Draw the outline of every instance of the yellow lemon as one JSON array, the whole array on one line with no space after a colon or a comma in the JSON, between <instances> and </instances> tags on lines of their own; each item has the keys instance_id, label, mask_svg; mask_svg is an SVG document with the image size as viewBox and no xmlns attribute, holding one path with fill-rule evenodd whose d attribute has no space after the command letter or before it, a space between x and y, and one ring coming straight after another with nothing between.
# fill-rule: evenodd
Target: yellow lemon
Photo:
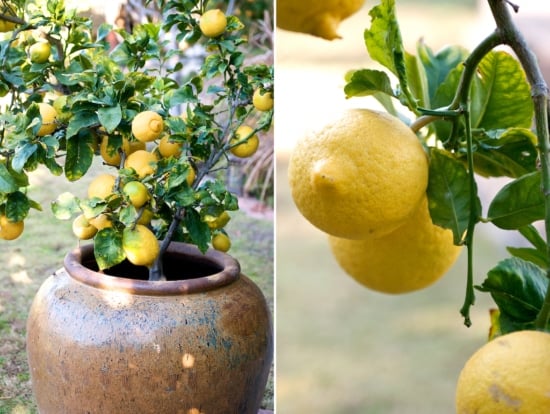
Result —
<instances>
[{"instance_id":1,"label":"yellow lemon","mask_svg":"<svg viewBox=\"0 0 550 414\"><path fill-rule=\"evenodd\" d=\"M297 207L304 217L321 230L334 236L353 239L362 239L368 237L378 237L394 230L406 221L417 208L425 195L428 179L428 160L421 144L414 133L398 119L386 113L363 109L354 109L346 111L334 121L306 135L297 142L289 161L288 175L293 199Z\"/></svg>"},{"instance_id":2,"label":"yellow lemon","mask_svg":"<svg viewBox=\"0 0 550 414\"><path fill-rule=\"evenodd\" d=\"M167 158L172 157L179 158L182 152L183 148L183 143L179 142L171 141L169 135L165 135L160 141L159 144L158 149L161 156Z\"/></svg>"},{"instance_id":3,"label":"yellow lemon","mask_svg":"<svg viewBox=\"0 0 550 414\"><path fill-rule=\"evenodd\" d=\"M260 111L268 111L273 108L274 102L272 92L264 91L262 93L261 89L256 89L253 94L252 102L255 108Z\"/></svg>"},{"instance_id":4,"label":"yellow lemon","mask_svg":"<svg viewBox=\"0 0 550 414\"><path fill-rule=\"evenodd\" d=\"M127 155L132 153L138 150L146 150L146 143L141 141L133 140L131 141L129 141L129 148L127 152L126 153Z\"/></svg>"},{"instance_id":5,"label":"yellow lemon","mask_svg":"<svg viewBox=\"0 0 550 414\"><path fill-rule=\"evenodd\" d=\"M101 230L105 228L109 228L113 227L113 224L111 218L106 214L102 213L95 217L88 219L89 224L96 228L97 230Z\"/></svg>"},{"instance_id":6,"label":"yellow lemon","mask_svg":"<svg viewBox=\"0 0 550 414\"><path fill-rule=\"evenodd\" d=\"M125 164L125 168L130 168L134 169L140 179L152 174L156 171L158 161L156 156L152 153L145 150L137 150L129 155L126 159Z\"/></svg>"},{"instance_id":7,"label":"yellow lemon","mask_svg":"<svg viewBox=\"0 0 550 414\"><path fill-rule=\"evenodd\" d=\"M548 355L550 348L550 334L538 331L517 331L496 338L487 343L474 353L464 366L458 379L456 391L456 414L523 414L550 413L550 362Z\"/></svg>"},{"instance_id":8,"label":"yellow lemon","mask_svg":"<svg viewBox=\"0 0 550 414\"><path fill-rule=\"evenodd\" d=\"M212 244L213 248L217 250L222 252L226 252L230 249L231 245L231 243L230 239L226 234L222 233L216 233L212 238Z\"/></svg>"},{"instance_id":9,"label":"yellow lemon","mask_svg":"<svg viewBox=\"0 0 550 414\"><path fill-rule=\"evenodd\" d=\"M88 240L94 237L98 230L98 229L91 224L82 213L74 219L72 225L72 230L76 237L81 240Z\"/></svg>"},{"instance_id":10,"label":"yellow lemon","mask_svg":"<svg viewBox=\"0 0 550 414\"><path fill-rule=\"evenodd\" d=\"M230 141L231 147L230 149L231 153L240 158L246 158L252 156L257 150L259 146L259 140L256 134L251 135L254 130L250 127L245 125L241 125L236 129L234 136ZM245 141L241 140L247 139ZM248 139L245 138L249 137ZM241 143L238 142L242 141Z\"/></svg>"},{"instance_id":11,"label":"yellow lemon","mask_svg":"<svg viewBox=\"0 0 550 414\"><path fill-rule=\"evenodd\" d=\"M54 107L50 104L41 102L42 103L38 103L39 109L40 114L42 122L41 126L37 134L39 136L43 136L51 134L56 130L57 126L57 118L58 114Z\"/></svg>"},{"instance_id":12,"label":"yellow lemon","mask_svg":"<svg viewBox=\"0 0 550 414\"><path fill-rule=\"evenodd\" d=\"M131 203L135 208L139 208L143 206L149 199L149 194L146 186L142 183L138 181L130 181L124 185L122 192L127 196Z\"/></svg>"},{"instance_id":13,"label":"yellow lemon","mask_svg":"<svg viewBox=\"0 0 550 414\"><path fill-rule=\"evenodd\" d=\"M51 45L46 41L38 41L30 46L28 51L30 59L32 63L42 64L48 61L51 54Z\"/></svg>"},{"instance_id":14,"label":"yellow lemon","mask_svg":"<svg viewBox=\"0 0 550 414\"><path fill-rule=\"evenodd\" d=\"M143 208L140 215L138 221L137 219L137 224L147 225L150 224L154 216L154 215L153 211L149 208Z\"/></svg>"},{"instance_id":15,"label":"yellow lemon","mask_svg":"<svg viewBox=\"0 0 550 414\"><path fill-rule=\"evenodd\" d=\"M225 15L221 10L217 9L212 9L205 12L201 17L199 22L199 26L204 36L211 37L217 37L224 33L227 25L227 19Z\"/></svg>"},{"instance_id":16,"label":"yellow lemon","mask_svg":"<svg viewBox=\"0 0 550 414\"><path fill-rule=\"evenodd\" d=\"M304 1L282 0L276 0L276 23L279 28L291 31L309 34L329 40L340 38L337 32L338 27L341 21L357 12L363 5L366 0L326 0L320 1L308 0Z\"/></svg>"},{"instance_id":17,"label":"yellow lemon","mask_svg":"<svg viewBox=\"0 0 550 414\"><path fill-rule=\"evenodd\" d=\"M151 142L161 137L164 127L164 122L162 117L158 113L148 110L137 114L134 118L131 125L132 133L137 140L144 142Z\"/></svg>"},{"instance_id":18,"label":"yellow lemon","mask_svg":"<svg viewBox=\"0 0 550 414\"><path fill-rule=\"evenodd\" d=\"M128 260L134 265L151 267L158 256L160 251L160 246L153 232L143 225L138 224L133 228L125 228L123 231L122 246Z\"/></svg>"},{"instance_id":19,"label":"yellow lemon","mask_svg":"<svg viewBox=\"0 0 550 414\"><path fill-rule=\"evenodd\" d=\"M209 227L209 228L214 229L220 229L224 227L229 222L231 217L227 211L223 211L220 215L216 217L212 216L207 216L205 217L205 221Z\"/></svg>"},{"instance_id":20,"label":"yellow lemon","mask_svg":"<svg viewBox=\"0 0 550 414\"><path fill-rule=\"evenodd\" d=\"M105 199L113 193L116 179L116 177L108 173L104 173L94 178L90 183L88 187L88 197L90 198L97 197L101 199Z\"/></svg>"},{"instance_id":21,"label":"yellow lemon","mask_svg":"<svg viewBox=\"0 0 550 414\"><path fill-rule=\"evenodd\" d=\"M191 186L192 186L196 178L196 173L193 167L191 166L189 166L188 173L186 179L188 185Z\"/></svg>"},{"instance_id":22,"label":"yellow lemon","mask_svg":"<svg viewBox=\"0 0 550 414\"><path fill-rule=\"evenodd\" d=\"M125 138L122 139L122 147L113 152L111 152L108 146L109 140L109 136L102 136L99 148L100 155L104 161L108 165L115 166L119 166L121 162L121 155L120 150L122 150L125 154L129 154L131 150L131 146L128 140Z\"/></svg>"},{"instance_id":23,"label":"yellow lemon","mask_svg":"<svg viewBox=\"0 0 550 414\"><path fill-rule=\"evenodd\" d=\"M440 279L455 262L463 248L453 245L453 236L451 231L432 224L428 208L427 199L425 199L415 213L410 217L406 223L391 233L377 238L370 238L363 240L352 240L329 236L329 241L333 255L343 270L364 286L380 292L397 294L409 292L425 288Z\"/></svg>"},{"instance_id":24,"label":"yellow lemon","mask_svg":"<svg viewBox=\"0 0 550 414\"><path fill-rule=\"evenodd\" d=\"M8 218L4 215L0 215L0 239L8 240L12 240L16 239L23 233L24 229L24 222L22 221L13 222L8 220Z\"/></svg>"},{"instance_id":25,"label":"yellow lemon","mask_svg":"<svg viewBox=\"0 0 550 414\"><path fill-rule=\"evenodd\" d=\"M16 26L16 24L10 21L4 20L0 20L0 32L9 32L14 30Z\"/></svg>"}]
</instances>

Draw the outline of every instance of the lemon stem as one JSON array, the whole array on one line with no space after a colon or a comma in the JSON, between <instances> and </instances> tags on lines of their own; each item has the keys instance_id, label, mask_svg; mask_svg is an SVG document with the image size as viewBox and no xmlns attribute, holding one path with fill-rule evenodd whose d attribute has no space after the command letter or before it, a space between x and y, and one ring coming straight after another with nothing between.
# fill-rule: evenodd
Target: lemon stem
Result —
<instances>
[{"instance_id":1,"label":"lemon stem","mask_svg":"<svg viewBox=\"0 0 550 414\"><path fill-rule=\"evenodd\" d=\"M550 263L550 246L548 242L550 238L550 165L549 116L548 107L549 91L533 51L528 47L524 37L514 24L509 11L506 0L489 0L489 4L498 27L497 31L501 37L502 43L506 44L512 48L524 70L531 88L532 97L535 110L535 124L541 168L542 182L542 191L545 198L545 223L546 243L548 263ZM546 293L544 301L535 321L535 327L540 330L546 330L550 316L550 287ZM550 268L546 267L547 278L550 278Z\"/></svg>"}]
</instances>

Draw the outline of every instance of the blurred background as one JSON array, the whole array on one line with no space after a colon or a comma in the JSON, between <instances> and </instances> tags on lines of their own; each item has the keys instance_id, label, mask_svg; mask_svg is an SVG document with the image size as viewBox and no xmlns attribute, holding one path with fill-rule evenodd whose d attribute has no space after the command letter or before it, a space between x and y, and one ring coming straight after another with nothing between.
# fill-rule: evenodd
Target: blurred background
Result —
<instances>
[{"instance_id":1,"label":"blurred background","mask_svg":"<svg viewBox=\"0 0 550 414\"><path fill-rule=\"evenodd\" d=\"M297 211L290 196L287 177L288 157L296 141L306 130L323 123L339 109L347 107L378 107L370 98L345 99L343 91L345 72L351 69L375 67L368 57L363 40L363 30L370 25L368 10L376 3L369 0L362 10L341 24L339 32L343 39L329 41L277 29L275 34L276 96L276 246L276 320L277 334L276 411L282 413L400 413L454 413L454 388L460 369L473 352L486 342L489 326L489 310L494 304L487 294L479 292L471 314L473 326L467 329L459 312L463 302L466 276L466 251L446 276L426 290L401 296L392 296L369 291L344 274L331 255L325 235L307 222ZM421 39L436 52L446 44L460 44L471 49L495 27L486 1L431 1L397 0L397 10L406 49L413 52L417 41ZM476 285L483 281L487 271L507 256L505 245L522 245L522 239L488 225L479 225L476 230L474 264ZM550 60L541 40L549 35L550 5L528 0L515 0L521 6L518 21L536 50L543 65ZM493 179L480 181L480 191L486 213L487 203L502 185L502 181Z\"/></svg>"}]
</instances>

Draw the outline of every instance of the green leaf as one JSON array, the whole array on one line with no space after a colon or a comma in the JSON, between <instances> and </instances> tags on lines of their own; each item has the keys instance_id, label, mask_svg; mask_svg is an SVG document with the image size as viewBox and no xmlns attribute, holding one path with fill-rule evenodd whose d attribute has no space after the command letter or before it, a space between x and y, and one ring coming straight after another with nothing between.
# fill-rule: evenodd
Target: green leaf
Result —
<instances>
[{"instance_id":1,"label":"green leaf","mask_svg":"<svg viewBox=\"0 0 550 414\"><path fill-rule=\"evenodd\" d=\"M211 233L207 223L202 221L199 213L192 209L187 209L184 220L184 224L188 231L193 243L196 244L200 251L204 253L208 248L211 236L210 237Z\"/></svg>"},{"instance_id":2,"label":"green leaf","mask_svg":"<svg viewBox=\"0 0 550 414\"><path fill-rule=\"evenodd\" d=\"M116 105L116 106L100 108L98 109L97 113L99 121L103 127L108 131L106 132L112 133L117 127L120 123L122 119L122 111L120 105Z\"/></svg>"},{"instance_id":3,"label":"green leaf","mask_svg":"<svg viewBox=\"0 0 550 414\"><path fill-rule=\"evenodd\" d=\"M81 133L77 136L67 139L67 152L65 166L65 175L69 181L75 181L81 178L89 169L93 161L94 152L92 147L94 138L87 130L87 133Z\"/></svg>"},{"instance_id":4,"label":"green leaf","mask_svg":"<svg viewBox=\"0 0 550 414\"><path fill-rule=\"evenodd\" d=\"M3 163L0 163L0 193L11 193L18 190L17 182L11 174Z\"/></svg>"},{"instance_id":5,"label":"green leaf","mask_svg":"<svg viewBox=\"0 0 550 414\"><path fill-rule=\"evenodd\" d=\"M536 137L529 129L523 128L508 128L510 129L495 131L490 131L475 137L476 150L474 154L475 171L479 174L488 177L498 177L503 176L516 178L528 173L536 170L537 166L538 151L536 145Z\"/></svg>"},{"instance_id":6,"label":"green leaf","mask_svg":"<svg viewBox=\"0 0 550 414\"><path fill-rule=\"evenodd\" d=\"M69 122L66 132L66 138L70 138L78 134L80 130L98 124L99 120L98 117L98 113L94 112L83 110L74 113Z\"/></svg>"},{"instance_id":7,"label":"green leaf","mask_svg":"<svg viewBox=\"0 0 550 414\"><path fill-rule=\"evenodd\" d=\"M530 224L538 220L544 219L545 211L545 200L541 188L541 173L538 171L525 175L505 185L496 195L489 206L488 213L488 219L499 228L510 230L517 229Z\"/></svg>"},{"instance_id":8,"label":"green leaf","mask_svg":"<svg viewBox=\"0 0 550 414\"><path fill-rule=\"evenodd\" d=\"M15 222L24 220L27 216L30 209L30 202L26 195L20 191L16 191L7 195L5 213L8 219Z\"/></svg>"},{"instance_id":9,"label":"green leaf","mask_svg":"<svg viewBox=\"0 0 550 414\"><path fill-rule=\"evenodd\" d=\"M545 269L548 267L547 246L545 241L538 231L536 227L532 225L528 225L518 229L519 232L532 244L533 248L525 247L507 247L507 249L512 255L533 263Z\"/></svg>"},{"instance_id":10,"label":"green leaf","mask_svg":"<svg viewBox=\"0 0 550 414\"><path fill-rule=\"evenodd\" d=\"M364 31L364 38L366 47L371 58L386 67L393 73L397 75L393 52L399 50L403 50L401 35L395 13L395 0L382 0L381 4L374 7L368 12L371 17L371 24L370 28Z\"/></svg>"},{"instance_id":11,"label":"green leaf","mask_svg":"<svg viewBox=\"0 0 550 414\"><path fill-rule=\"evenodd\" d=\"M345 85L344 90L347 98L361 96L365 96L372 95L378 92L381 92L390 96L395 97L389 78L385 72L376 70L366 69L361 70L357 70L352 73L347 84Z\"/></svg>"},{"instance_id":12,"label":"green leaf","mask_svg":"<svg viewBox=\"0 0 550 414\"><path fill-rule=\"evenodd\" d=\"M51 207L53 213L56 218L62 220L69 220L76 213L81 211L79 204L79 200L71 193L65 192L58 196L56 200L52 202Z\"/></svg>"},{"instance_id":13,"label":"green leaf","mask_svg":"<svg viewBox=\"0 0 550 414\"><path fill-rule=\"evenodd\" d=\"M454 96L454 92L456 89L455 79L449 77L450 72L454 70L459 64L460 66L469 54L467 50L459 46L448 46L444 48L436 54L424 43L421 40L417 45L417 55L424 69L426 75L428 91L428 105L435 104L430 108L435 108L448 105ZM438 102L435 98L438 91L440 88L451 89L453 95L447 97L446 102ZM450 83L449 87L445 86L446 81Z\"/></svg>"},{"instance_id":14,"label":"green leaf","mask_svg":"<svg viewBox=\"0 0 550 414\"><path fill-rule=\"evenodd\" d=\"M521 235L523 235L534 247L542 252L546 252L547 246L545 241L538 231L535 226L531 225L527 225L518 229Z\"/></svg>"},{"instance_id":15,"label":"green leaf","mask_svg":"<svg viewBox=\"0 0 550 414\"><path fill-rule=\"evenodd\" d=\"M29 142L25 142L18 148L12 160L12 167L15 171L20 172L24 169L30 157L34 155L38 148L37 144Z\"/></svg>"},{"instance_id":16,"label":"green leaf","mask_svg":"<svg viewBox=\"0 0 550 414\"><path fill-rule=\"evenodd\" d=\"M122 247L122 234L114 229L112 228L105 228L97 232L94 238L94 252L95 258L100 270L107 269L123 261L126 257Z\"/></svg>"},{"instance_id":17,"label":"green leaf","mask_svg":"<svg viewBox=\"0 0 550 414\"><path fill-rule=\"evenodd\" d=\"M507 247L507 251L513 256L532 263L542 268L548 267L548 259L546 253L540 251L534 248L524 247Z\"/></svg>"},{"instance_id":18,"label":"green leaf","mask_svg":"<svg viewBox=\"0 0 550 414\"><path fill-rule=\"evenodd\" d=\"M469 223L472 208L476 210L474 215L479 216L481 205L476 191L476 206L470 206L470 194L469 175L462 162L455 159L446 151L433 148L430 154L429 179L427 192L429 201L429 210L434 224L452 230L455 244L461 244Z\"/></svg>"},{"instance_id":19,"label":"green leaf","mask_svg":"<svg viewBox=\"0 0 550 414\"><path fill-rule=\"evenodd\" d=\"M530 87L519 62L509 54L503 51L493 51L486 55L478 67L479 81L472 99L471 114L473 127L488 130L515 127L530 128L534 111Z\"/></svg>"},{"instance_id":20,"label":"green leaf","mask_svg":"<svg viewBox=\"0 0 550 414\"><path fill-rule=\"evenodd\" d=\"M405 60L407 77L411 91L417 100L420 107L430 107L430 98L428 90L428 81L425 70L417 57L409 53L405 53Z\"/></svg>"},{"instance_id":21,"label":"green leaf","mask_svg":"<svg viewBox=\"0 0 550 414\"><path fill-rule=\"evenodd\" d=\"M416 100L412 95L409 89L407 77L406 63L405 59L406 53L404 49L395 10L395 0L383 0L380 4L372 8L369 12L371 19L371 23L370 27L364 31L364 40L370 57L384 66L397 76L401 92L400 96L400 101L412 110L416 109L417 104Z\"/></svg>"},{"instance_id":22,"label":"green leaf","mask_svg":"<svg viewBox=\"0 0 550 414\"><path fill-rule=\"evenodd\" d=\"M500 262L492 269L488 272L487 277L481 286L475 286L479 290L490 293L493 299L499 308L501 315L505 315L515 322L523 323L534 321L544 301L545 294L548 287L548 280L543 269L529 262L516 258L509 258Z\"/></svg>"}]
</instances>

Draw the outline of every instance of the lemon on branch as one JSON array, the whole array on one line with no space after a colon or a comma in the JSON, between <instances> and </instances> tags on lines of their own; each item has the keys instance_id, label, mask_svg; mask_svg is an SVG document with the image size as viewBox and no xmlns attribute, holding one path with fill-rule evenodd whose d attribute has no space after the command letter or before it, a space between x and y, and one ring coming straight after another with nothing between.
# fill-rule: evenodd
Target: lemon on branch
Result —
<instances>
[{"instance_id":1,"label":"lemon on branch","mask_svg":"<svg viewBox=\"0 0 550 414\"><path fill-rule=\"evenodd\" d=\"M341 267L359 283L369 288L380 292L397 294L409 292L425 288L440 279L455 262L463 248L453 244L453 235L451 231L433 224L429 213L427 199L424 199L417 211L401 226L389 234L376 238L369 238L362 240L351 240L329 236L329 242L334 256Z\"/></svg>"},{"instance_id":2,"label":"lemon on branch","mask_svg":"<svg viewBox=\"0 0 550 414\"><path fill-rule=\"evenodd\" d=\"M199 26L203 35L211 38L219 36L225 32L227 24L227 19L224 13L219 9L212 9L205 12L201 17L199 22Z\"/></svg>"},{"instance_id":3,"label":"lemon on branch","mask_svg":"<svg viewBox=\"0 0 550 414\"><path fill-rule=\"evenodd\" d=\"M304 217L321 230L334 236L353 239L382 236L391 232L404 223L418 207L425 194L428 181L428 160L420 142L414 133L399 119L386 113L363 109L346 110L342 116L303 137L296 145L289 162L288 174L293 200Z\"/></svg>"}]
</instances>

